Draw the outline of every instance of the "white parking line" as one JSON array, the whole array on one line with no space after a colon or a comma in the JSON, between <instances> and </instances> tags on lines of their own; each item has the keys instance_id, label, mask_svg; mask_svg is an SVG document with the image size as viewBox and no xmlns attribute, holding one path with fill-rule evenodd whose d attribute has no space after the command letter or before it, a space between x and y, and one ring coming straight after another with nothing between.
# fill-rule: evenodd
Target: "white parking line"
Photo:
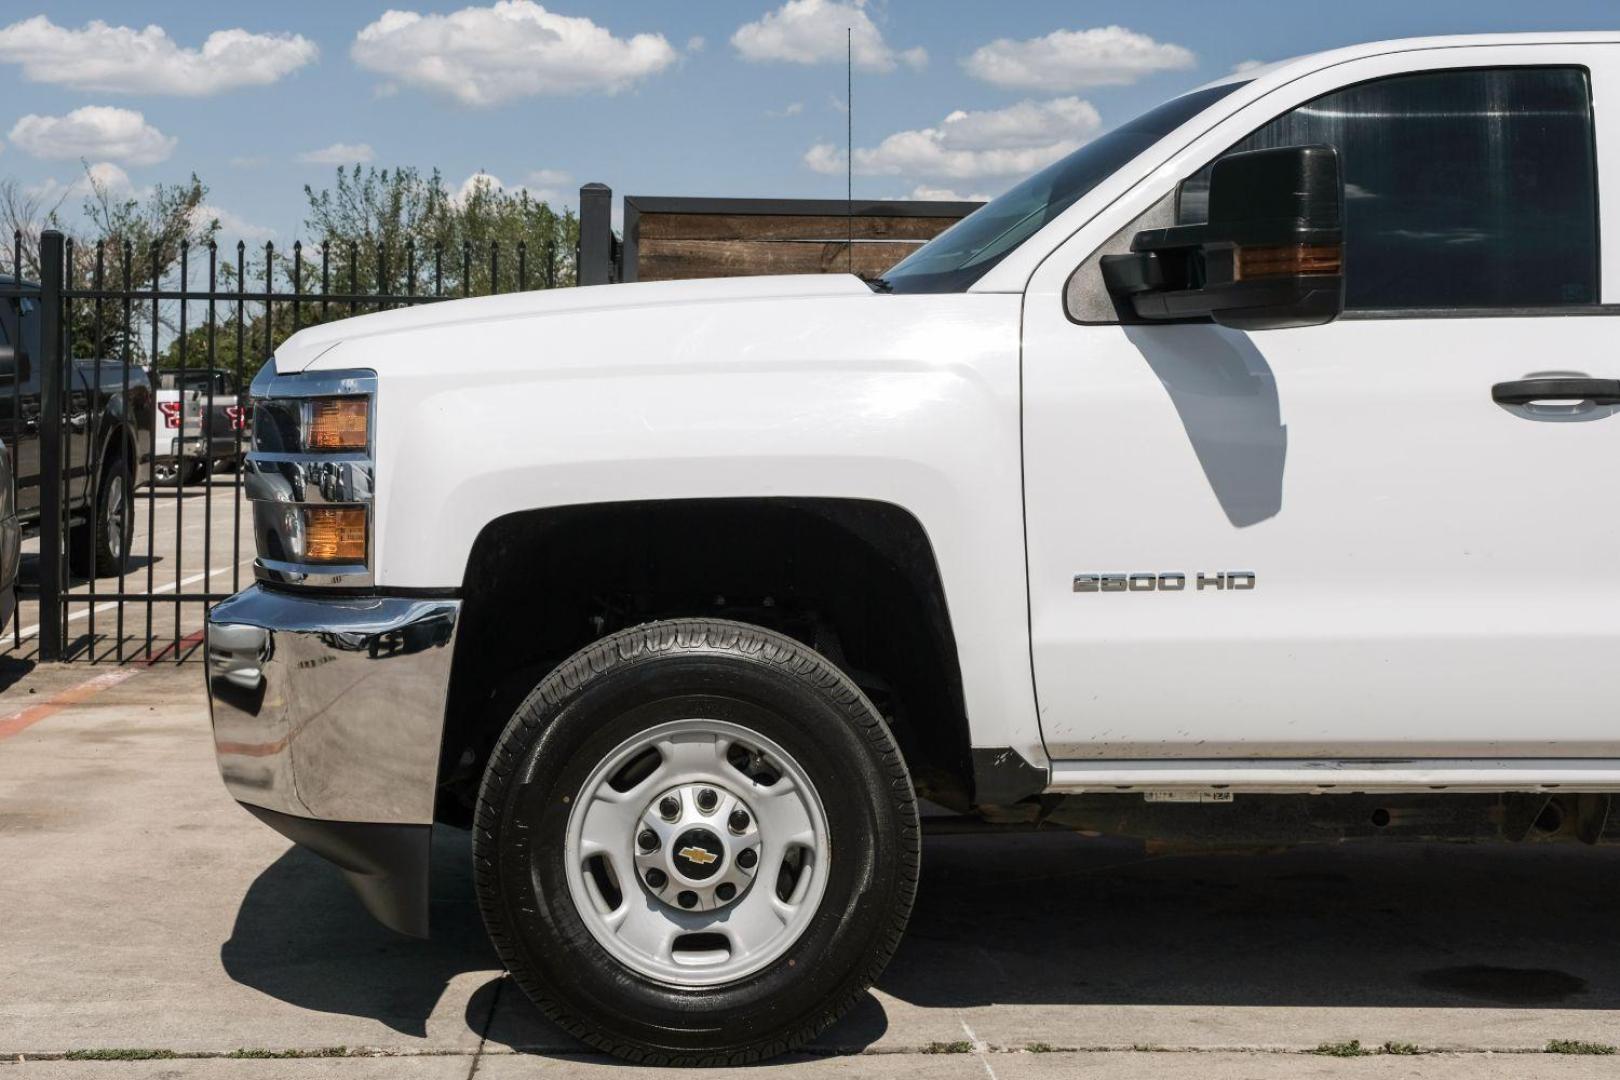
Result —
<instances>
[{"instance_id":1,"label":"white parking line","mask_svg":"<svg viewBox=\"0 0 1620 1080\"><path fill-rule=\"evenodd\" d=\"M188 585L240 567L250 566L254 559L250 558L231 566L223 566L210 571L189 576L177 582L170 582L152 589L150 595L156 595L173 591L182 586ZM69 622L88 617L92 611L98 613L117 608L120 601L108 601L69 615L63 622ZM36 624L20 631L19 639L25 639L37 633L40 625ZM72 600L72 594L67 594L66 599ZM138 599L130 602L139 603Z\"/></svg>"}]
</instances>

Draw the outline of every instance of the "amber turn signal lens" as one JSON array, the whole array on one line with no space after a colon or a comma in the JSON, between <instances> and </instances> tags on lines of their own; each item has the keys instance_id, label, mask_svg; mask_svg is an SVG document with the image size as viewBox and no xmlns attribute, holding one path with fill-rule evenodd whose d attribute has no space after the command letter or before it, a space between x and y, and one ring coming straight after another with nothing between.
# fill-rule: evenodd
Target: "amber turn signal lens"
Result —
<instances>
[{"instance_id":1,"label":"amber turn signal lens","mask_svg":"<svg viewBox=\"0 0 1620 1080\"><path fill-rule=\"evenodd\" d=\"M313 563L363 564L366 560L367 515L365 507L303 507L304 560Z\"/></svg>"},{"instance_id":2,"label":"amber turn signal lens","mask_svg":"<svg viewBox=\"0 0 1620 1080\"><path fill-rule=\"evenodd\" d=\"M309 402L310 412L305 439L306 449L320 451L364 451L368 444L369 400L365 397L315 398Z\"/></svg>"},{"instance_id":3,"label":"amber turn signal lens","mask_svg":"<svg viewBox=\"0 0 1620 1080\"><path fill-rule=\"evenodd\" d=\"M1291 245L1238 248L1236 264L1236 280L1243 280L1281 276L1340 274L1342 265L1342 248L1337 244Z\"/></svg>"}]
</instances>

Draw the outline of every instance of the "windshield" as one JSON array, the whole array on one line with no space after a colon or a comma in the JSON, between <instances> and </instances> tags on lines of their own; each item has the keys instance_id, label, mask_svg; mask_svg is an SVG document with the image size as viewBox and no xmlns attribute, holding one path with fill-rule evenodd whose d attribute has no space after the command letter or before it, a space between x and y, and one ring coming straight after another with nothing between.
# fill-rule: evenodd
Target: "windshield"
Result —
<instances>
[{"instance_id":1,"label":"windshield","mask_svg":"<svg viewBox=\"0 0 1620 1080\"><path fill-rule=\"evenodd\" d=\"M993 200L914 252L878 280L878 288L898 293L963 292L1022 243L1108 177L1164 136L1245 83L1233 82L1196 91L1171 100L1102 135Z\"/></svg>"}]
</instances>

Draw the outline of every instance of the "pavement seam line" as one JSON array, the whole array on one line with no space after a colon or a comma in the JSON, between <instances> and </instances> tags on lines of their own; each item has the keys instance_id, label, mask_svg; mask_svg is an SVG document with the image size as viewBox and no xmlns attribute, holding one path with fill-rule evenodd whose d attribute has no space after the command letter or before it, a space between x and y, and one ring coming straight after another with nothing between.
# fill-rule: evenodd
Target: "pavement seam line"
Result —
<instances>
[{"instance_id":1,"label":"pavement seam line","mask_svg":"<svg viewBox=\"0 0 1620 1080\"><path fill-rule=\"evenodd\" d=\"M1179 1055L1319 1056L1316 1049L1267 1046L1194 1046L1141 1048L1133 1045L1080 1047L1055 1047L1040 1056L1117 1054L1142 1056ZM475 1065L485 1052L482 1044L472 1051L453 1048L393 1049L378 1047L353 1047L341 1059L471 1057ZM1538 1056L1561 1057L1573 1055L1549 1054L1544 1047L1477 1048L1424 1047L1421 1056ZM832 1052L807 1047L798 1052L816 1058L903 1056L927 1057L934 1053L924 1046ZM569 1060L588 1060L621 1065L619 1060L607 1055L583 1053L579 1050L519 1045L513 1046L511 1053ZM70 1061L71 1051L0 1052L0 1068L12 1064ZM161 1060L232 1060L238 1051L174 1051ZM1029 1054L1027 1049L1015 1047L994 1047L985 1042L984 1056ZM303 1058L294 1047L286 1060L314 1059L313 1051ZM1388 1056L1375 1053L1371 1057Z\"/></svg>"},{"instance_id":2,"label":"pavement seam line","mask_svg":"<svg viewBox=\"0 0 1620 1080\"><path fill-rule=\"evenodd\" d=\"M139 673L138 669L121 669L98 675L58 693L45 701L28 706L0 718L0 741L13 736L64 709L83 702L104 690L132 678Z\"/></svg>"},{"instance_id":3,"label":"pavement seam line","mask_svg":"<svg viewBox=\"0 0 1620 1080\"><path fill-rule=\"evenodd\" d=\"M963 1032L967 1035L973 1054L980 1062L990 1080L999 1080L989 1060L987 1044L977 1036L965 1020L958 1019Z\"/></svg>"},{"instance_id":4,"label":"pavement seam line","mask_svg":"<svg viewBox=\"0 0 1620 1080\"><path fill-rule=\"evenodd\" d=\"M489 1011L484 1020L483 1029L480 1033L479 1042L473 1053L467 1080L473 1080L477 1072L486 1048L489 1032L492 1026L507 979L504 974L497 977L496 986L490 1005Z\"/></svg>"}]
</instances>

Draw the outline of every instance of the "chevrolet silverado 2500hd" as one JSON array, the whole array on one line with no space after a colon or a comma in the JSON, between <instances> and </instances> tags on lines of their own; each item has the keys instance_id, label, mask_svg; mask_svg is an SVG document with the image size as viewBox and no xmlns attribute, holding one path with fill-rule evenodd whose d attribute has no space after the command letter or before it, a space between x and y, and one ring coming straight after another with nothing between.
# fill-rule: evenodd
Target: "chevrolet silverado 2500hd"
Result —
<instances>
[{"instance_id":1,"label":"chevrolet silverado 2500hd","mask_svg":"<svg viewBox=\"0 0 1620 1080\"><path fill-rule=\"evenodd\" d=\"M595 1047L653 1062L747 1061L800 1044L834 1020L880 972L902 934L919 871L919 795L962 814L1221 845L1388 836L1601 840L1620 777L1620 732L1602 675L1620 647L1620 499L1610 493L1620 422L1620 274L1620 216L1620 34L1437 38L1362 46L1277 64L1192 91L1104 134L992 202L872 282L836 275L620 285L458 302L325 324L292 337L259 376L248 475L259 582L211 612L208 650L216 747L226 786L253 814L342 866L372 912L403 932L426 933L428 832L435 821L470 827L482 916L505 965L548 1015Z\"/></svg>"}]
</instances>

